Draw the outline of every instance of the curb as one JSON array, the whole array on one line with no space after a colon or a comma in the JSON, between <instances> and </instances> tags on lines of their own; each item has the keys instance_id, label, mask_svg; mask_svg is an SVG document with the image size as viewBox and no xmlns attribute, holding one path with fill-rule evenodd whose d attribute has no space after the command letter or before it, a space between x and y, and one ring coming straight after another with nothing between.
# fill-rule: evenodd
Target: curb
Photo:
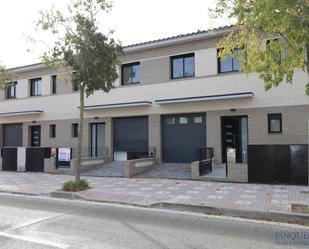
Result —
<instances>
[{"instance_id":1,"label":"curb","mask_svg":"<svg viewBox=\"0 0 309 249\"><path fill-rule=\"evenodd\" d=\"M58 198L72 200L82 200L92 202L102 203L117 204L128 206L142 207L145 208L151 208L151 205L146 205L130 203L117 201L112 201L100 200L86 197L80 194L71 192L58 191L54 191L49 194L50 197L54 198Z\"/></svg>"},{"instance_id":2,"label":"curb","mask_svg":"<svg viewBox=\"0 0 309 249\"><path fill-rule=\"evenodd\" d=\"M294 223L309 226L309 215L296 214L292 213L273 212L269 212L246 210L235 209L223 208L219 208L207 206L202 206L183 204L171 203L165 202L161 202L163 203L158 203L150 206L153 208L181 211L191 212L198 213L203 213L209 215L226 216L251 219L260 220L271 221L289 223Z\"/></svg>"},{"instance_id":3,"label":"curb","mask_svg":"<svg viewBox=\"0 0 309 249\"><path fill-rule=\"evenodd\" d=\"M94 202L119 204L128 206L132 206L148 208L153 208L165 210L170 210L188 212L204 214L218 216L225 216L241 218L248 219L270 221L287 223L298 224L309 226L309 215L296 214L292 213L270 212L257 211L223 208L219 208L207 206L192 205L186 204L171 203L167 202L162 202L149 205L133 204L128 203L124 202L110 201L98 200L90 198L85 197L80 194L76 193L72 193L60 191L55 191L50 194L50 197L67 199L72 200L82 200Z\"/></svg>"},{"instance_id":4,"label":"curb","mask_svg":"<svg viewBox=\"0 0 309 249\"><path fill-rule=\"evenodd\" d=\"M50 196L50 194L48 193L30 193L15 191L9 191L1 190L0 193L9 194L23 195L26 196Z\"/></svg>"}]
</instances>

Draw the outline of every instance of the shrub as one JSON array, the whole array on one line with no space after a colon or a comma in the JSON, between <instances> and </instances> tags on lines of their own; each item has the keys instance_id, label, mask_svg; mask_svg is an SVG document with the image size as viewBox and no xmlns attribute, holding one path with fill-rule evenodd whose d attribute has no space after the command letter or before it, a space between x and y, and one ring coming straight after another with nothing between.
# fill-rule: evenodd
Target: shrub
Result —
<instances>
[{"instance_id":1,"label":"shrub","mask_svg":"<svg viewBox=\"0 0 309 249\"><path fill-rule=\"evenodd\" d=\"M72 180L68 181L63 184L62 190L64 191L71 192L75 192L84 190L89 188L89 185L87 181L83 179L82 179L78 181Z\"/></svg>"}]
</instances>

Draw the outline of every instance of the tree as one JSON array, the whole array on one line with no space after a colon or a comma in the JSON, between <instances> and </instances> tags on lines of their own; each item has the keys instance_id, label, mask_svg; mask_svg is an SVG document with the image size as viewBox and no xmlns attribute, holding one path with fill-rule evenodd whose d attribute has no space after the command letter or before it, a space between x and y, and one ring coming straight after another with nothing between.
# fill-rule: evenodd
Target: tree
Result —
<instances>
[{"instance_id":1,"label":"tree","mask_svg":"<svg viewBox=\"0 0 309 249\"><path fill-rule=\"evenodd\" d=\"M0 89L4 89L8 87L12 86L13 82L12 82L15 77L14 71L6 69L3 65L0 65Z\"/></svg>"},{"instance_id":2,"label":"tree","mask_svg":"<svg viewBox=\"0 0 309 249\"><path fill-rule=\"evenodd\" d=\"M278 85L284 80L288 83L293 83L293 75L296 69L306 70L309 78L309 0L217 0L215 8L210 10L213 18L221 17L226 15L231 19L236 19L236 23L229 34L221 39L218 45L220 49L219 57L224 57L228 55L235 56L240 60L241 70L247 73L253 72L257 72L260 78L264 81L264 85L266 90ZM307 95L309 94L309 81L304 89ZM233 49L238 49L238 53L233 53Z\"/></svg>"},{"instance_id":3,"label":"tree","mask_svg":"<svg viewBox=\"0 0 309 249\"><path fill-rule=\"evenodd\" d=\"M50 32L57 38L53 45L42 57L44 63L54 68L64 69L71 75L73 85L78 87L80 96L79 120L77 158L76 157L75 178L76 182L80 180L80 175L79 170L81 162L83 138L84 108L85 94L87 98L97 90L102 90L108 93L114 86L114 81L118 78L117 69L119 62L119 57L122 52L122 46L116 41L110 37L112 32L105 35L99 32L97 18L98 15L111 9L111 4L103 0L74 0L68 7L68 15L58 10L51 9L50 11L40 12L40 17L37 23L37 27L41 30Z\"/></svg>"}]
</instances>

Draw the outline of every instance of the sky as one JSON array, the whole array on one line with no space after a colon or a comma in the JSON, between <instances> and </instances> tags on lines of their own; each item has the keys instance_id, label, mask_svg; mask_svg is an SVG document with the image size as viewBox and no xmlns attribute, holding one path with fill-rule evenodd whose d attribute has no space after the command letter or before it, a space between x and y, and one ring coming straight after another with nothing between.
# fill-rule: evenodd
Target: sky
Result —
<instances>
[{"instance_id":1,"label":"sky","mask_svg":"<svg viewBox=\"0 0 309 249\"><path fill-rule=\"evenodd\" d=\"M216 0L117 0L113 0L113 8L111 12L103 14L100 18L100 31L105 32L109 30L115 30L114 37L120 40L122 45L126 45L153 40L186 33L213 28L230 24L232 22L224 18L220 19L210 19L208 13L208 8L214 6ZM35 22L38 18L38 12L41 10L48 10L53 6L58 9L65 9L70 0L11 0L7 1L1 1L0 6L0 64L10 67L20 66L40 62L40 56L47 48L43 43L35 45L28 41L27 37L33 37L41 40L47 43L52 40L48 35L35 32Z\"/></svg>"}]
</instances>

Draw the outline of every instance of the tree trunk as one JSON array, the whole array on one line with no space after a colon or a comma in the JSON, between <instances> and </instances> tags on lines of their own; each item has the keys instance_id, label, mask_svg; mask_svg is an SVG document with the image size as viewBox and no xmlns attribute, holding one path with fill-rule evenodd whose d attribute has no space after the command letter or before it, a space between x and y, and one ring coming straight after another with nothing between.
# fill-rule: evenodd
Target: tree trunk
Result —
<instances>
[{"instance_id":1,"label":"tree trunk","mask_svg":"<svg viewBox=\"0 0 309 249\"><path fill-rule=\"evenodd\" d=\"M82 152L83 138L83 133L84 115L84 84L81 84L80 89L80 114L78 130L78 143L77 154L75 170L75 181L79 181L80 179L80 170Z\"/></svg>"},{"instance_id":2,"label":"tree trunk","mask_svg":"<svg viewBox=\"0 0 309 249\"><path fill-rule=\"evenodd\" d=\"M309 43L308 43L306 44L305 45L305 69L306 73L307 71L308 81L305 87L306 93L306 95L309 95ZM309 185L309 182L308 183Z\"/></svg>"}]
</instances>

